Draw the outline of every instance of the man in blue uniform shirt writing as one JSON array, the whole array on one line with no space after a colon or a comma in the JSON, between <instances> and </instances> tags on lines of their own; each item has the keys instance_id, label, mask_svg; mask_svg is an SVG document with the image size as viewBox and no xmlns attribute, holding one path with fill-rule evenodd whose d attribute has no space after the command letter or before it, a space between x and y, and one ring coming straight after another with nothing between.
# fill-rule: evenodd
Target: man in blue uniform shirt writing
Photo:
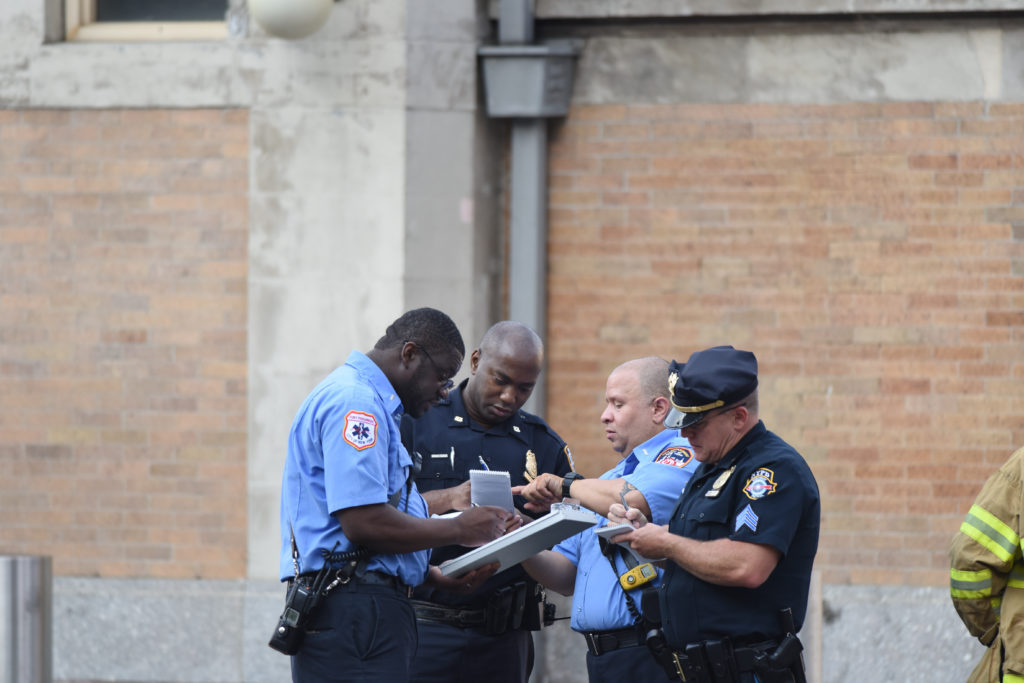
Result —
<instances>
[{"instance_id":1,"label":"man in blue uniform shirt writing","mask_svg":"<svg viewBox=\"0 0 1024 683\"><path fill-rule=\"evenodd\" d=\"M666 523L677 498L698 465L686 440L662 425L671 410L667 389L668 363L659 357L636 359L620 365L610 375L606 384L606 405L601 417L607 438L623 459L598 479L542 476L521 491L523 496L543 506L570 496L598 514L606 515L611 504L623 500L657 522ZM617 683L630 680L652 681L666 678L664 673L645 647L646 623L642 614L641 593L658 586L661 574L647 563L641 563L619 546L602 541L593 529L588 529L522 563L526 570L546 587L572 597L571 627L584 635L588 646L587 665L590 683ZM596 528L604 527L608 520L601 518ZM619 577L627 576L628 591Z\"/></svg>"},{"instance_id":2,"label":"man in blue uniform shirt writing","mask_svg":"<svg viewBox=\"0 0 1024 683\"><path fill-rule=\"evenodd\" d=\"M470 376L435 409L420 418L410 414L402 419L402 436L408 450L422 454L423 466L415 481L422 492L458 486L469 479L469 470L508 471L512 485L524 484L544 471L565 474L571 470L569 450L564 441L539 417L520 409L530 397L543 364L543 344L531 328L513 321L501 321L490 328L470 357ZM542 592L517 565L493 577L469 595L426 585L415 590L413 603L419 628L419 643L409 679L415 683L452 683L486 681L490 683L526 683L533 667L534 653L531 631L541 627ZM446 547L433 550L432 565L465 553L465 547Z\"/></svg>"},{"instance_id":3,"label":"man in blue uniform shirt writing","mask_svg":"<svg viewBox=\"0 0 1024 683\"><path fill-rule=\"evenodd\" d=\"M795 449L765 428L758 416L757 363L752 352L721 346L693 353L685 364L673 362L670 369L673 411L666 423L687 438L701 464L678 501L667 525L649 524L637 510L613 504L609 512L610 520L640 525L632 532L615 538L645 556L668 558L665 580L658 592L665 647L654 647L665 668L680 680L713 683L784 683L805 681L799 640L795 637L805 617L813 561L818 544L820 517L819 491L809 466Z\"/></svg>"},{"instance_id":4,"label":"man in blue uniform shirt writing","mask_svg":"<svg viewBox=\"0 0 1024 683\"><path fill-rule=\"evenodd\" d=\"M404 412L417 417L446 397L465 354L462 338L452 320L441 311L425 308L407 312L391 324L372 350L365 354L354 352L307 396L292 424L282 483L280 579L311 587L319 579L325 594L301 621L302 641L291 661L293 681L406 681L417 638L414 614L408 599L412 586L428 581L454 589L470 590L495 572L494 564L455 579L443 577L435 567L428 572L428 548L447 544L480 545L498 537L517 522L513 514L492 506L468 509L455 519L429 519L430 512L468 507L468 489L437 491L422 497L412 480L413 460L400 442L399 419ZM301 614L306 603L295 604Z\"/></svg>"}]
</instances>

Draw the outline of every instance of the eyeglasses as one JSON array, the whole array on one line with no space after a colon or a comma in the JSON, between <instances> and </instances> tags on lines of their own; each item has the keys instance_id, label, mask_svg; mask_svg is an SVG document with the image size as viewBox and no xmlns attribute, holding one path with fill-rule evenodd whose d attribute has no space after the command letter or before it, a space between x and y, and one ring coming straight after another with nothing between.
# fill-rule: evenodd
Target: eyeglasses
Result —
<instances>
[{"instance_id":1,"label":"eyeglasses","mask_svg":"<svg viewBox=\"0 0 1024 683\"><path fill-rule=\"evenodd\" d=\"M423 353L427 357L439 378L443 378L444 374L441 369L429 353L423 346L416 342L413 342ZM442 384L442 390L450 390L454 385L453 379L448 378L446 379L438 379Z\"/></svg>"},{"instance_id":2,"label":"eyeglasses","mask_svg":"<svg viewBox=\"0 0 1024 683\"><path fill-rule=\"evenodd\" d=\"M693 425L681 428L681 431L689 430L693 434L700 433L706 426L710 419L728 412L734 409L747 406L746 401L714 409L706 414L705 418Z\"/></svg>"}]
</instances>

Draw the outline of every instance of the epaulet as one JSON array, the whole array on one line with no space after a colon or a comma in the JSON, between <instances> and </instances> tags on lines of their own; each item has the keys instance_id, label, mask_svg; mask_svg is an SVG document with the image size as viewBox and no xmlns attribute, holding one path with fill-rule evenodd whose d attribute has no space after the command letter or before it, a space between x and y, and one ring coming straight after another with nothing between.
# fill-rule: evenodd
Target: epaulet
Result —
<instances>
[{"instance_id":1,"label":"epaulet","mask_svg":"<svg viewBox=\"0 0 1024 683\"><path fill-rule=\"evenodd\" d=\"M564 443L564 439L554 430L548 424L544 419L537 415L521 410L519 412L519 416L522 421L527 424L534 425L541 428L549 435L559 443Z\"/></svg>"}]
</instances>

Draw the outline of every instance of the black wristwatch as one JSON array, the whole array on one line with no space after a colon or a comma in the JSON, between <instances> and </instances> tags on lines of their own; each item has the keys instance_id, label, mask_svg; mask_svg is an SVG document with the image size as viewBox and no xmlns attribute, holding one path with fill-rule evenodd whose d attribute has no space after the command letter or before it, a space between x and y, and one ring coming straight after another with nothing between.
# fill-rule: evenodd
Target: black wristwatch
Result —
<instances>
[{"instance_id":1,"label":"black wristwatch","mask_svg":"<svg viewBox=\"0 0 1024 683\"><path fill-rule=\"evenodd\" d=\"M574 471L569 471L563 478L561 489L562 498L566 498L570 497L570 488L573 482L579 480L584 480L584 476Z\"/></svg>"}]
</instances>

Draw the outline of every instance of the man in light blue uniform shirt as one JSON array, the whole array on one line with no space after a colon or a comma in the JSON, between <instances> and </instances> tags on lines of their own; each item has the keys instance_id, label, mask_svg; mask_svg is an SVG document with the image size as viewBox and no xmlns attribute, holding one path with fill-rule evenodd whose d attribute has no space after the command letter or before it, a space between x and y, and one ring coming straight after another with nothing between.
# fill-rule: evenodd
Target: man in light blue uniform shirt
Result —
<instances>
[{"instance_id":1,"label":"man in light blue uniform shirt","mask_svg":"<svg viewBox=\"0 0 1024 683\"><path fill-rule=\"evenodd\" d=\"M600 418L614 450L627 456L598 479L562 478L544 474L520 492L523 496L539 505L554 503L566 496L578 499L582 505L602 515L623 497L629 505L642 511L648 517L666 523L683 488L698 465L688 444L675 430L665 430L663 423L672 408L668 395L668 362L654 357L628 361L611 372L606 385L606 407ZM623 590L618 577L630 569L622 550L613 544L603 547L593 529L588 529L523 562L523 568L542 584L565 595L573 595L571 627L584 635L588 645L587 666L591 683L631 680L664 680L667 676L645 647L641 600L642 589ZM659 569L656 579L642 585L644 589L658 586L662 577ZM605 526L608 520L601 516L597 527Z\"/></svg>"},{"instance_id":2,"label":"man in light blue uniform shirt","mask_svg":"<svg viewBox=\"0 0 1024 683\"><path fill-rule=\"evenodd\" d=\"M327 563L336 582L304 625L300 648L292 658L292 679L297 682L328 681L407 680L411 656L416 648L416 622L409 598L410 588L427 580L451 590L471 590L494 572L495 565L456 578L444 578L435 567L428 572L429 547L454 544L479 545L500 536L513 521L511 514L497 508L474 508L453 519L429 519L430 512L469 507L468 485L419 495L412 478L413 461L400 440L399 419L404 412L418 417L446 396L465 354L462 338L453 322L441 311L425 308L407 312L388 327L386 333L366 355L356 351L308 395L293 421L282 482L280 579L307 583ZM364 548L365 557L353 563L338 554Z\"/></svg>"}]
</instances>

